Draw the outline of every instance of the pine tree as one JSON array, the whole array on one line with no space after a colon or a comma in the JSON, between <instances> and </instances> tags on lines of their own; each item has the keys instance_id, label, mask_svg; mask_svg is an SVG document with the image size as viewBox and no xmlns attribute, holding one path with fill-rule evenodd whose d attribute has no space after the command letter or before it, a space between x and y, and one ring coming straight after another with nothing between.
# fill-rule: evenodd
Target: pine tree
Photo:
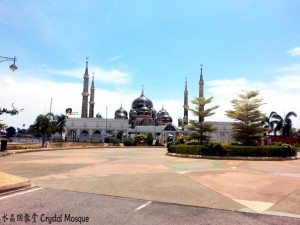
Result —
<instances>
[{"instance_id":1,"label":"pine tree","mask_svg":"<svg viewBox=\"0 0 300 225\"><path fill-rule=\"evenodd\" d=\"M244 145L257 145L258 142L263 133L263 128L261 124L264 115L259 109L260 106L263 105L262 98L258 98L259 91L255 90L256 91L243 91L243 94L239 94L239 99L232 99L231 103L234 110L227 110L226 115L230 118L234 119L236 122L232 124L233 135L232 136L234 140L240 142Z\"/></svg>"},{"instance_id":2,"label":"pine tree","mask_svg":"<svg viewBox=\"0 0 300 225\"><path fill-rule=\"evenodd\" d=\"M200 144L202 144L210 140L210 138L209 133L214 131L216 130L213 126L212 122L204 122L205 118L211 116L215 114L214 110L215 111L219 106L214 106L210 108L205 108L206 105L212 102L213 98L214 97L211 97L207 99L203 97L195 97L191 102L194 106L195 104L195 109L189 108L191 107L186 107L188 110L192 112L194 116L198 116L199 120L189 120L189 124L187 128L192 131L196 131L191 135L191 139L192 138L199 140Z\"/></svg>"}]
</instances>

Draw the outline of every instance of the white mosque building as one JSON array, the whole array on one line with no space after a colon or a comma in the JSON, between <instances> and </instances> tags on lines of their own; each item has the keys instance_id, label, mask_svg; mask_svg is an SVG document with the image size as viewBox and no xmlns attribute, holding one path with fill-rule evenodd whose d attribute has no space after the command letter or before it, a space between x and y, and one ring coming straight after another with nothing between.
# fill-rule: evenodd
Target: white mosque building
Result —
<instances>
[{"instance_id":1,"label":"white mosque building","mask_svg":"<svg viewBox=\"0 0 300 225\"><path fill-rule=\"evenodd\" d=\"M122 106L115 111L115 118L103 118L99 113L94 117L95 93L94 78L93 76L89 93L89 84L88 61L86 61L86 66L84 76L82 98L82 103L81 118L73 118L70 116L66 119L66 126L65 131L66 137L66 141L73 142L110 142L116 138L121 139L125 137L130 138L134 138L136 134L141 133L145 134L150 133L157 139L164 143L171 137L175 140L180 134L190 134L190 132L184 128L187 124L188 118L188 110L184 107L184 112L183 119L179 118L178 121L178 127L173 124L173 120L172 118L164 107L158 112L154 109L152 101L146 97L143 89L141 95L132 102L131 108L128 113ZM231 123L225 122L212 122L217 129L217 131L211 134L211 140L231 142ZM204 91L204 83L202 71L202 65L201 67L199 86L199 97L203 97ZM184 99L184 106L188 106L188 98L187 81L185 82ZM66 111L67 115L71 115L73 110L69 107Z\"/></svg>"}]
</instances>

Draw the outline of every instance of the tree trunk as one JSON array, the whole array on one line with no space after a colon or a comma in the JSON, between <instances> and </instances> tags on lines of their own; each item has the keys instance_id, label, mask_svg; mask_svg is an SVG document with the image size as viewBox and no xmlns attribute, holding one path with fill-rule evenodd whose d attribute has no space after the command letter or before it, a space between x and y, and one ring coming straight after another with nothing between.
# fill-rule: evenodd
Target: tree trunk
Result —
<instances>
[{"instance_id":1,"label":"tree trunk","mask_svg":"<svg viewBox=\"0 0 300 225\"><path fill-rule=\"evenodd\" d=\"M42 137L42 147L45 147L45 138L46 134L43 134Z\"/></svg>"}]
</instances>

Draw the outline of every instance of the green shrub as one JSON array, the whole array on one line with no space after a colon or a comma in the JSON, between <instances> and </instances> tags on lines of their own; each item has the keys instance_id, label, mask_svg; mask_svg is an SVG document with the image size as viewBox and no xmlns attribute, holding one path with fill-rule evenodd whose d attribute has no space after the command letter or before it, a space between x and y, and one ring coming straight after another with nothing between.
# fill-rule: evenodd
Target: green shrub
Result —
<instances>
[{"instance_id":1,"label":"green shrub","mask_svg":"<svg viewBox=\"0 0 300 225\"><path fill-rule=\"evenodd\" d=\"M236 141L232 141L231 144L232 145L238 145L240 144Z\"/></svg>"},{"instance_id":2,"label":"green shrub","mask_svg":"<svg viewBox=\"0 0 300 225\"><path fill-rule=\"evenodd\" d=\"M216 142L210 141L207 145L207 151L204 152L205 155L211 155L220 156L224 156L226 155L226 151L223 148L222 144L220 142Z\"/></svg>"},{"instance_id":3,"label":"green shrub","mask_svg":"<svg viewBox=\"0 0 300 225\"><path fill-rule=\"evenodd\" d=\"M202 155L204 150L206 150L206 146L202 145L189 145L182 144L178 145L169 145L168 150L170 153L187 154L198 155Z\"/></svg>"},{"instance_id":4,"label":"green shrub","mask_svg":"<svg viewBox=\"0 0 300 225\"><path fill-rule=\"evenodd\" d=\"M185 154L202 155L230 156L257 157L288 157L297 155L297 151L296 147L285 144L281 146L239 146L233 145L223 146L217 142L212 142L207 145L178 145L172 144L168 146L168 151L171 153Z\"/></svg>"},{"instance_id":5,"label":"green shrub","mask_svg":"<svg viewBox=\"0 0 300 225\"><path fill-rule=\"evenodd\" d=\"M180 144L184 144L185 143L189 140L189 136L183 135L181 135L178 137L178 142L179 140Z\"/></svg>"},{"instance_id":6,"label":"green shrub","mask_svg":"<svg viewBox=\"0 0 300 225\"><path fill-rule=\"evenodd\" d=\"M167 143L167 147L171 145L179 145L183 144L179 141L172 141Z\"/></svg>"},{"instance_id":7,"label":"green shrub","mask_svg":"<svg viewBox=\"0 0 300 225\"><path fill-rule=\"evenodd\" d=\"M250 156L257 157L279 157L296 156L297 152L296 153L296 148L286 144L283 146L233 146L228 146L226 147L226 151L228 156L247 156L252 157Z\"/></svg>"},{"instance_id":8,"label":"green shrub","mask_svg":"<svg viewBox=\"0 0 300 225\"><path fill-rule=\"evenodd\" d=\"M200 145L200 142L197 140L193 139L189 141L185 144L190 145Z\"/></svg>"},{"instance_id":9,"label":"green shrub","mask_svg":"<svg viewBox=\"0 0 300 225\"><path fill-rule=\"evenodd\" d=\"M132 140L128 138L124 138L123 141L124 146L133 146L133 141Z\"/></svg>"},{"instance_id":10,"label":"green shrub","mask_svg":"<svg viewBox=\"0 0 300 225\"><path fill-rule=\"evenodd\" d=\"M147 138L147 143L150 147L152 145L153 141L153 135L150 133L148 133Z\"/></svg>"},{"instance_id":11,"label":"green shrub","mask_svg":"<svg viewBox=\"0 0 300 225\"><path fill-rule=\"evenodd\" d=\"M137 134L135 138L135 139L137 142L137 144L145 145L146 143L146 141L145 141L147 138L147 136L142 134Z\"/></svg>"},{"instance_id":12,"label":"green shrub","mask_svg":"<svg viewBox=\"0 0 300 225\"><path fill-rule=\"evenodd\" d=\"M114 145L118 146L120 143L121 142L120 139L114 139L113 141L113 145Z\"/></svg>"}]
</instances>

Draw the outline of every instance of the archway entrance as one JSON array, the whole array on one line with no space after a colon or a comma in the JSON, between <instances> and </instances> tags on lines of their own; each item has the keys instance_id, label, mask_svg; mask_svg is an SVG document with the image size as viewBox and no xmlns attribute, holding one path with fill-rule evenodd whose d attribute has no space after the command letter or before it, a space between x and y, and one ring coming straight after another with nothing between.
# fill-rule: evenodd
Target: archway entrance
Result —
<instances>
[{"instance_id":1,"label":"archway entrance","mask_svg":"<svg viewBox=\"0 0 300 225\"><path fill-rule=\"evenodd\" d=\"M88 131L84 130L83 130L80 135L79 140L81 142L90 142L89 134Z\"/></svg>"},{"instance_id":2,"label":"archway entrance","mask_svg":"<svg viewBox=\"0 0 300 225\"><path fill-rule=\"evenodd\" d=\"M76 131L74 130L70 130L68 133L68 141L74 142L78 141L76 140L77 136Z\"/></svg>"},{"instance_id":3,"label":"archway entrance","mask_svg":"<svg viewBox=\"0 0 300 225\"><path fill-rule=\"evenodd\" d=\"M98 130L96 130L93 135L92 138L92 142L101 142L101 137L102 139L101 135L101 132Z\"/></svg>"}]
</instances>

